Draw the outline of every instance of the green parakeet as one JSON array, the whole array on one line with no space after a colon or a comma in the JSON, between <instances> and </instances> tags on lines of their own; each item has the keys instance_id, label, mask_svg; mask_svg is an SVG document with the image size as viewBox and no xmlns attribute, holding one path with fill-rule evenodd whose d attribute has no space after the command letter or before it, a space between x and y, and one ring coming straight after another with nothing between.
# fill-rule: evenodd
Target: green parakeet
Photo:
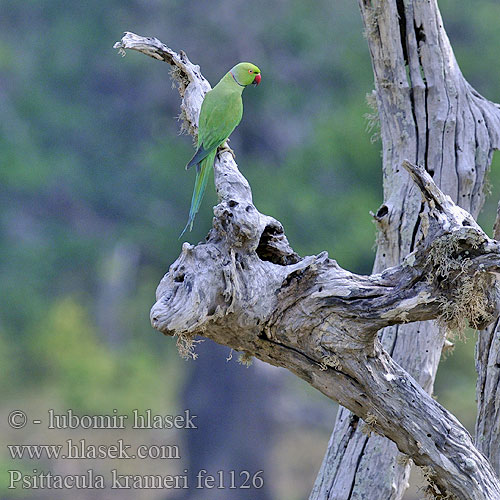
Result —
<instances>
[{"instance_id":1,"label":"green parakeet","mask_svg":"<svg viewBox=\"0 0 500 500\"><path fill-rule=\"evenodd\" d=\"M211 170L213 166L218 147L222 145L240 122L243 114L242 92L246 86L253 84L258 85L261 80L261 75L258 67L248 62L241 62L233 67L205 97L200 110L197 146L196 153L186 166L186 170L196 165L196 179L191 204L188 221L180 237L184 234L188 227L192 230L194 219L199 209Z\"/></svg>"}]
</instances>

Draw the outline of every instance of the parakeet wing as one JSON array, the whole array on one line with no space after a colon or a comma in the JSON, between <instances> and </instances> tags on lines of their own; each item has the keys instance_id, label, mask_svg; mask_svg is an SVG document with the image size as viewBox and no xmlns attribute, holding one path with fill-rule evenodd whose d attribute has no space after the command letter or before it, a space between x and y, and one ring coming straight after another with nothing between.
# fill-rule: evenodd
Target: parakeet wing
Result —
<instances>
[{"instance_id":1,"label":"parakeet wing","mask_svg":"<svg viewBox=\"0 0 500 500\"><path fill-rule=\"evenodd\" d=\"M241 94L236 92L224 92L224 89L215 88L206 95L200 114L199 132L198 145L208 152L221 145L228 137L240 122L242 117L243 110Z\"/></svg>"},{"instance_id":2,"label":"parakeet wing","mask_svg":"<svg viewBox=\"0 0 500 500\"><path fill-rule=\"evenodd\" d=\"M197 150L192 158L188 163L186 166L186 170L195 165L197 165L210 154L210 150L206 150L203 146L200 146Z\"/></svg>"}]
</instances>

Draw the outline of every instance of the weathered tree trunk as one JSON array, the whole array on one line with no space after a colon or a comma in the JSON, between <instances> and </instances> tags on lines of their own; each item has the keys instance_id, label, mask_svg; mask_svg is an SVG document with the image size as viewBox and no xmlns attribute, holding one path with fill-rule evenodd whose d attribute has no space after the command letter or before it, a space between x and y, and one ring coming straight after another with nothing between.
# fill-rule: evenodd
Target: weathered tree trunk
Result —
<instances>
[{"instance_id":1,"label":"weathered tree trunk","mask_svg":"<svg viewBox=\"0 0 500 500\"><path fill-rule=\"evenodd\" d=\"M388 437L418 465L424 467L432 489L443 496L450 494L462 499L500 499L500 483L487 460L474 446L468 433L454 417L423 391L419 384L390 357L378 341L377 332L382 328L438 318L451 324L460 324L467 319L474 326L484 328L498 316L494 274L500 272L500 245L487 237L471 216L440 191L424 168L402 162L424 199L421 214L421 236L415 248L400 264L370 276L359 276L344 270L324 252L316 256L301 258L290 247L279 222L258 212L252 202L251 189L228 152L217 157L214 167L216 187L220 202L214 209L214 225L205 242L194 246L184 243L181 254L160 283L151 316L153 326L167 335L176 335L184 353L189 353L194 335L199 334L274 365L285 367L365 421L364 428ZM115 47L133 49L172 64L182 98L183 117L189 130L195 132L202 99L209 85L183 53L179 55L157 40L127 33Z\"/></svg>"},{"instance_id":2,"label":"weathered tree trunk","mask_svg":"<svg viewBox=\"0 0 500 500\"><path fill-rule=\"evenodd\" d=\"M476 363L478 375L477 388L478 413L476 424L476 437L475 442L477 447L489 460L496 473L500 476L500 321L498 320L486 330L480 332L476 349Z\"/></svg>"},{"instance_id":3,"label":"weathered tree trunk","mask_svg":"<svg viewBox=\"0 0 500 500\"><path fill-rule=\"evenodd\" d=\"M404 170L399 167L404 157L425 166L438 186L458 204L476 217L483 203L484 184L494 149L498 148L500 128L498 107L479 96L465 81L455 59L435 0L359 0L375 77L375 93L380 117L383 152L384 203L375 216L380 232L374 271L378 272L398 263L415 248L420 226L419 214L423 208L420 195ZM309 500L368 498L372 500L395 500L402 497L407 486L410 464L398 459L399 453L394 443L378 436L368 437L360 431L357 421L347 410L340 409L327 452ZM434 322L419 322L388 328L381 332L381 342L394 360L408 371L427 392L431 393L443 345L445 332ZM498 370L483 383L491 389L500 374Z\"/></svg>"},{"instance_id":4,"label":"weathered tree trunk","mask_svg":"<svg viewBox=\"0 0 500 500\"><path fill-rule=\"evenodd\" d=\"M500 322L498 319L485 330L480 332L476 346L476 368L478 375L476 392L478 407L475 442L477 447L489 460L496 472L500 477ZM499 202L494 232L495 239L500 240L500 204Z\"/></svg>"}]
</instances>

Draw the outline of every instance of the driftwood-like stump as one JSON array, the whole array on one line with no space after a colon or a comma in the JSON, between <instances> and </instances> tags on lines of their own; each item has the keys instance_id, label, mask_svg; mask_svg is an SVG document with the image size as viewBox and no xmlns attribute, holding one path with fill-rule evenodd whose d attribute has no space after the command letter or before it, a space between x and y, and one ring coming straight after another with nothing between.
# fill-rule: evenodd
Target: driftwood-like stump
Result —
<instances>
[{"instance_id":1,"label":"driftwood-like stump","mask_svg":"<svg viewBox=\"0 0 500 500\"><path fill-rule=\"evenodd\" d=\"M420 241L400 264L369 276L360 276L344 270L324 252L316 256L300 257L290 247L281 224L271 217L261 214L253 204L250 187L228 152L217 156L214 168L219 202L214 209L214 222L206 241L195 246L184 243L180 254L158 286L156 303L151 310L151 324L166 335L176 336L185 353L189 353L193 336L201 335L274 365L286 368L363 419L366 431L384 435L394 442L401 452L423 467L434 491L444 496L449 494L461 499L500 499L500 484L488 461L474 446L471 436L451 414L428 395L412 377L393 361L379 343L377 332L384 327L432 319L456 326L466 321L477 327L485 327L498 317L495 276L500 270L500 246L483 232L471 215L442 193L425 169L409 162L402 163L422 197ZM202 99L209 86L197 67L183 54L179 55L157 40L126 33L116 48L137 50L173 65L182 99L181 109L188 128L194 133Z\"/></svg>"}]
</instances>

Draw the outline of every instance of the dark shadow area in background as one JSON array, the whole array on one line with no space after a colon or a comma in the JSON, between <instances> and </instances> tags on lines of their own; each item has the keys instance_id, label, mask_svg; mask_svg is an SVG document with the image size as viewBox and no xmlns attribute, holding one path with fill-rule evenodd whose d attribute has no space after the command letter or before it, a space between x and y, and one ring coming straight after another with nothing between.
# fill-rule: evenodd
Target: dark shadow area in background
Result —
<instances>
[{"instance_id":1,"label":"dark shadow area in background","mask_svg":"<svg viewBox=\"0 0 500 500\"><path fill-rule=\"evenodd\" d=\"M197 416L196 422L199 429L187 430L184 434L186 454L189 458L189 463L183 465L188 469L189 484L191 488L175 498L181 500L190 500L205 499L212 494L219 500L271 500L275 498L272 491L273 484L270 459L273 447L273 437L275 433L275 421L270 411L273 397L278 388L267 375L253 366L247 367L237 362L238 353L233 353L233 358L224 363L229 354L229 349L218 345L211 341L206 340L195 347L199 358L190 364L182 400L183 409L190 409L192 414ZM247 476L240 471L248 471L251 475L263 469L264 486L259 489L229 489L230 471L235 471L235 485L241 484ZM196 489L197 481L196 474L202 469L206 469L208 474L218 477L218 471L224 471L225 489Z\"/></svg>"}]
</instances>

